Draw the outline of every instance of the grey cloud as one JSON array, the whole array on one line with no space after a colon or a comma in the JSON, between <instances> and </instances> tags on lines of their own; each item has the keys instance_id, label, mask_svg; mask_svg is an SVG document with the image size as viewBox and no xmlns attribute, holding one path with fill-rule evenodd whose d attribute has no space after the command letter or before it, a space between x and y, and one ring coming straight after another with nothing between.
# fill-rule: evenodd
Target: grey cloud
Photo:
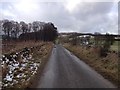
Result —
<instances>
[{"instance_id":1,"label":"grey cloud","mask_svg":"<svg viewBox=\"0 0 120 90\"><path fill-rule=\"evenodd\" d=\"M20 12L13 6L16 4L11 2L10 7L8 3L4 6L7 6L4 9L9 11L17 17L9 17L5 16L4 18L13 19L20 21L20 20L24 20L28 22L31 22L37 20L41 21L45 21L48 22L48 21L52 22L57 26L59 31L68 31L85 32L96 32L94 31L103 32L111 32L116 33L117 31L117 16L111 17L112 18L111 20L108 16L108 13L111 12L113 5L113 3L107 2L93 2L81 3L77 5L75 9L71 12L70 12L65 8L65 4L62 2L43 2L35 4L38 5L37 9L36 9L32 12L28 14ZM12 10L8 8L11 7L12 7Z\"/></svg>"},{"instance_id":2,"label":"grey cloud","mask_svg":"<svg viewBox=\"0 0 120 90\"><path fill-rule=\"evenodd\" d=\"M108 11L109 13L111 9L113 4L112 2L98 2L100 3L96 2L83 2L81 6L81 2L79 6L78 4L78 6L73 14L74 14L76 18L83 20L90 19L88 18L93 18L95 16L99 15L103 15L104 13L104 15L108 13Z\"/></svg>"},{"instance_id":3,"label":"grey cloud","mask_svg":"<svg viewBox=\"0 0 120 90\"><path fill-rule=\"evenodd\" d=\"M80 19L78 20L82 22L80 23L84 23L81 25L78 23L80 29L77 31L82 32L94 32L96 31L104 33L109 32L116 32L117 34L117 27L116 27L117 23L115 22L117 22L117 18L113 19L115 20L110 20L109 16L108 15L108 14L111 10L113 6L113 3L111 2L99 2L94 3L85 3L81 5L78 5L78 6L73 14L74 17L75 15L76 20ZM110 26L111 28L111 29L109 28ZM115 23L116 23L116 24L112 24ZM113 16L112 18L114 18ZM111 30L112 29L114 30Z\"/></svg>"}]
</instances>

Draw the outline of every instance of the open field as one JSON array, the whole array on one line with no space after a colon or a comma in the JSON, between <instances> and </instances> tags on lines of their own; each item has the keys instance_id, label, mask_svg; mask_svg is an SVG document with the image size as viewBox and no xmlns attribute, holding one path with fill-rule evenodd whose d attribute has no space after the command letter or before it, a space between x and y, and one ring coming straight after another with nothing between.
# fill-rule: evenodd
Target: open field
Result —
<instances>
[{"instance_id":1,"label":"open field","mask_svg":"<svg viewBox=\"0 0 120 90\"><path fill-rule=\"evenodd\" d=\"M113 51L118 51L119 49L119 47L120 41L115 41L113 45L112 44L110 50Z\"/></svg>"},{"instance_id":2,"label":"open field","mask_svg":"<svg viewBox=\"0 0 120 90\"><path fill-rule=\"evenodd\" d=\"M111 51L115 51L118 52L120 43L120 41L114 41L113 45L111 45L110 49ZM93 37L92 39L91 37L90 42L93 43L94 41Z\"/></svg>"},{"instance_id":3,"label":"open field","mask_svg":"<svg viewBox=\"0 0 120 90\"><path fill-rule=\"evenodd\" d=\"M83 46L77 45L78 46L73 46L69 44L64 44L64 48L65 47L72 52L78 57L86 63L92 67L97 71L103 75L103 76L111 81L115 84L117 85L119 80L118 75L118 67L119 69L118 64L118 54L116 53L107 53L109 54L105 57L99 57L98 53L97 55L97 49L96 52L95 52L94 48L87 48Z\"/></svg>"}]
</instances>

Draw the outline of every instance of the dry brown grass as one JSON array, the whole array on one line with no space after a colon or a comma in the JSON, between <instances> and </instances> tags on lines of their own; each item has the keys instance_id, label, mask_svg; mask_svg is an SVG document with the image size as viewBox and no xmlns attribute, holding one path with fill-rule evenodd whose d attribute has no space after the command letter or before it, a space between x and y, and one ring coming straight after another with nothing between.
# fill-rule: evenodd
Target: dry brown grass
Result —
<instances>
[{"instance_id":1,"label":"dry brown grass","mask_svg":"<svg viewBox=\"0 0 120 90\"><path fill-rule=\"evenodd\" d=\"M20 79L20 82L14 86L12 87L15 88L21 88L32 87L34 83L35 83L37 82L39 77L41 74L40 74L42 71L47 61L52 49L53 45L53 43L51 42L38 42L31 41L27 42L11 42L7 43L9 42L6 43L6 48L5 46L1 49L3 49L3 54L7 54L5 53L9 54L15 52L21 51L22 49L26 47L29 48L33 47L31 54L32 52L32 56L34 60L33 62L37 63L41 63L40 64L38 68L37 73L35 75L31 76L31 73L29 69L30 66L28 64L28 68L26 68L26 71L29 78L30 76L30 80L28 81L24 81L23 83ZM2 69L4 75L5 72L7 72L6 69ZM23 60L19 60L22 58L18 58L20 59L17 61L21 61Z\"/></svg>"},{"instance_id":2,"label":"dry brown grass","mask_svg":"<svg viewBox=\"0 0 120 90\"><path fill-rule=\"evenodd\" d=\"M41 59L41 64L39 68L38 67L38 71L37 74L33 77L29 83L28 88L36 88L37 84L39 84L39 79L40 81L41 74L48 60L50 55L51 55L52 47L53 49L53 44L51 43L45 44L45 47L41 48L41 50L39 49L40 47L37 48L35 52L34 50L34 55L32 56L36 59L34 60L37 60L38 63Z\"/></svg>"},{"instance_id":3,"label":"dry brown grass","mask_svg":"<svg viewBox=\"0 0 120 90\"><path fill-rule=\"evenodd\" d=\"M25 86L23 84L22 88L24 86L26 89L26 87L31 88L35 88L36 84L37 85L40 78L42 72L48 60L50 54L53 47L53 44L49 42L48 43L44 43L42 46L38 46L34 48L33 53L33 57L35 61L36 62L40 63L40 66L39 66L36 74L32 77L31 78L31 79Z\"/></svg>"},{"instance_id":4,"label":"dry brown grass","mask_svg":"<svg viewBox=\"0 0 120 90\"><path fill-rule=\"evenodd\" d=\"M7 54L12 52L20 50L26 47L31 47L38 46L44 43L45 42L40 41L34 42L36 41L19 41L17 42L13 41L9 41L5 42L3 40L2 45L2 54L8 53Z\"/></svg>"},{"instance_id":5,"label":"dry brown grass","mask_svg":"<svg viewBox=\"0 0 120 90\"><path fill-rule=\"evenodd\" d=\"M115 84L118 85L119 78L118 77L118 54L114 53L110 53L106 56L108 57L99 57L99 54L98 56L97 51L95 52L93 48L86 49L86 47L78 46L72 46L68 44L63 45L69 50L72 52L78 57L92 67L98 72L102 74L103 76L111 81Z\"/></svg>"}]
</instances>

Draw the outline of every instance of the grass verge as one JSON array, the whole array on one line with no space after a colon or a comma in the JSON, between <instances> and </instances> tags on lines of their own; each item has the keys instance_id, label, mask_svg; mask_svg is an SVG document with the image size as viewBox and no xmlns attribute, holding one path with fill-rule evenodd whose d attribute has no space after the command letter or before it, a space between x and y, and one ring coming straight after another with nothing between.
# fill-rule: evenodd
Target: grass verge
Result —
<instances>
[{"instance_id":1,"label":"grass verge","mask_svg":"<svg viewBox=\"0 0 120 90\"><path fill-rule=\"evenodd\" d=\"M38 86L40 79L42 73L44 68L46 65L46 64L48 61L52 51L53 45L49 46L49 45L47 46L51 48L49 50L45 50L47 51L44 57L42 59L40 55L40 54L39 50L35 55L34 53L35 56L33 57L37 60L39 60L41 58L42 60L40 67L38 69L37 73L34 77L34 79L33 77L29 84L29 86L25 89L28 90L30 88L36 88Z\"/></svg>"},{"instance_id":2,"label":"grass verge","mask_svg":"<svg viewBox=\"0 0 120 90\"><path fill-rule=\"evenodd\" d=\"M14 48L9 47L9 44L8 47L10 50L10 52L7 52L5 49L4 52L3 57L5 58L2 58L2 69L3 73L2 71L3 76L2 81L3 79L3 84L2 84L5 90L7 88L11 89L15 88L13 89L17 89L19 88L23 90L27 88L35 87L34 86L35 83L36 85L36 81L37 82L40 75L47 61L52 49L53 45L53 43L49 42L38 42L34 43L32 42L28 42L30 44L26 44L28 43L26 42L23 43L26 45L20 45L20 48L19 45L20 43L12 45L14 46ZM12 68L15 68L13 71ZM7 62L7 64L5 63L3 62Z\"/></svg>"},{"instance_id":3,"label":"grass verge","mask_svg":"<svg viewBox=\"0 0 120 90\"><path fill-rule=\"evenodd\" d=\"M69 44L66 44L63 46L73 53L79 58L81 59L79 60L82 60L94 69L99 73L105 78L109 80L114 83L117 87L118 86L120 81L118 75L119 77L118 70L118 54L114 53L108 53L107 57L98 57L100 56L96 53L95 53L93 48L88 48L81 46L73 46Z\"/></svg>"}]
</instances>

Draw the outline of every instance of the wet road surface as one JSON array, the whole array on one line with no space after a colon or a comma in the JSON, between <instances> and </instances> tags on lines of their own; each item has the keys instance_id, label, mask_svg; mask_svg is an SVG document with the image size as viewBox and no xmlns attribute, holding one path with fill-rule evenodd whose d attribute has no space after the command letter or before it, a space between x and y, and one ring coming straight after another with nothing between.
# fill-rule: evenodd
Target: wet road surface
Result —
<instances>
[{"instance_id":1,"label":"wet road surface","mask_svg":"<svg viewBox=\"0 0 120 90\"><path fill-rule=\"evenodd\" d=\"M107 80L105 79L99 74L86 64L71 53L62 46L60 45L56 45L53 49L51 55L47 64L44 70L43 71L42 75L38 84L37 88L115 88L115 86Z\"/></svg>"}]
</instances>

